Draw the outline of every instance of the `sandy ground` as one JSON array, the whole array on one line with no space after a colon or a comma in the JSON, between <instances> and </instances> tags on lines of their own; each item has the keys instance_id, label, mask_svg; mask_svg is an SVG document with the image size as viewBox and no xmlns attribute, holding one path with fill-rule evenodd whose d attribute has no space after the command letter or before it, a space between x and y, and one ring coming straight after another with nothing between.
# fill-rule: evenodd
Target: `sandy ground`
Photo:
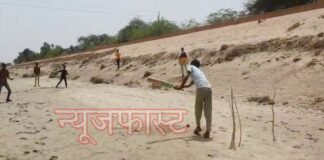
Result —
<instances>
[{"instance_id":1,"label":"sandy ground","mask_svg":"<svg viewBox=\"0 0 324 160\"><path fill-rule=\"evenodd\" d=\"M41 63L42 77L41 88L33 88L33 78L21 78L32 73L33 64L26 64L13 66L9 69L15 80L10 82L13 90L13 103L4 103L5 94L1 93L0 106L0 159L92 159L133 160L166 159L170 160L233 159L263 159L320 160L324 159L323 149L324 127L324 55L323 48L324 36L318 36L324 33L324 19L319 17L324 14L324 9L317 10L269 19L261 23L253 22L221 28L153 41L120 47L124 59L120 70L116 70L112 54L93 54L95 56L77 56L72 59ZM126 135L126 130L119 126L115 128L116 132L112 137L91 128L90 132L98 142L98 146L80 145L76 139L81 132L70 127L60 128L56 122L59 117L54 114L54 110L64 108L178 108L189 109L183 125L188 124L192 125L187 132L182 134L175 134L168 132L167 136L161 136L156 130L150 137L139 133L131 136ZM192 135L195 126L194 113L194 86L184 91L177 91L163 88L159 89L153 89L143 76L145 72L150 72L152 77L178 84L181 76L176 54L180 47L185 47L190 55L195 55L203 64L202 69L206 74L213 88L213 128L211 139L206 139ZM243 137L242 146L235 151L229 149L232 127L232 121L227 100L232 86L239 105L239 109L243 126ZM277 92L275 102L276 123L275 130L278 142L272 142L271 123L271 106L250 103L246 100L252 96L272 96L275 90ZM49 79L49 74L60 67L65 62L70 75L70 88L54 89L58 79ZM220 46L225 44L235 46L220 52ZM96 85L89 82L93 77L103 80ZM286 29L299 22L300 26L290 32ZM231 61L219 60L230 54L234 54ZM259 43L272 44L265 48ZM105 53L107 49L94 52ZM282 40L277 43L272 42L277 40ZM308 42L312 45L302 45ZM253 47L260 48L253 51Z\"/></svg>"},{"instance_id":2,"label":"sandy ground","mask_svg":"<svg viewBox=\"0 0 324 160\"><path fill-rule=\"evenodd\" d=\"M1 99L0 110L0 120L1 124L0 133L0 159L55 159L55 155L59 159L145 159L191 160L198 159L288 159L294 160L299 159L319 160L324 158L323 150L324 128L324 114L320 111L275 105L276 123L275 130L278 142L272 142L271 125L271 109L269 105L258 105L246 102L238 97L239 108L243 126L243 137L242 146L235 151L229 149L229 145L232 131L231 126L232 121L226 94L223 99L217 96L213 96L213 128L211 139L204 139L198 136L193 136L192 132L195 125L194 120L194 93L187 91L168 91L108 85L95 85L88 83L71 81L68 89L61 88L57 89L53 88L58 81L42 77L42 87L33 88L33 79L16 79L10 83L14 91L13 98L13 103L4 103ZM76 139L80 132L70 127L60 128L56 123L58 116L52 111L59 108L181 108L188 109L189 113L185 118L185 122L191 125L187 132L180 134L168 133L165 137L156 132L149 136L138 134L128 136L125 129L116 126L116 133L112 136L92 129L91 133L98 142L98 146L86 145L80 145ZM217 95L217 90L213 90L213 92ZM0 98L5 99L2 93Z\"/></svg>"}]
</instances>

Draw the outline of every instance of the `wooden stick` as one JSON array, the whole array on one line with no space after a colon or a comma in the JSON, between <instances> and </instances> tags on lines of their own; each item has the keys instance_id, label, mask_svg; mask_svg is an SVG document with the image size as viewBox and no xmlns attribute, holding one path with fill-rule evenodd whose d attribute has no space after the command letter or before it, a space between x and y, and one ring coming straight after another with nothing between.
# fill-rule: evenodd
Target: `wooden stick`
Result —
<instances>
[{"instance_id":1,"label":"wooden stick","mask_svg":"<svg viewBox=\"0 0 324 160\"><path fill-rule=\"evenodd\" d=\"M240 116L237 105L236 101L234 98L234 102L238 117L239 121L240 133L239 148L241 146L242 136L242 129Z\"/></svg>"},{"instance_id":2,"label":"wooden stick","mask_svg":"<svg viewBox=\"0 0 324 160\"><path fill-rule=\"evenodd\" d=\"M237 149L235 147L235 135L236 129L235 116L233 104L233 90L231 87L231 97L230 106L232 115L233 125L233 129L231 141L230 149L235 149L233 150Z\"/></svg>"},{"instance_id":3,"label":"wooden stick","mask_svg":"<svg viewBox=\"0 0 324 160\"><path fill-rule=\"evenodd\" d=\"M276 90L275 90L273 98L273 103L271 107L272 111L272 131L273 139L274 143L276 140L274 128L275 124L275 119L274 106L275 102L274 102L276 94Z\"/></svg>"},{"instance_id":4,"label":"wooden stick","mask_svg":"<svg viewBox=\"0 0 324 160\"><path fill-rule=\"evenodd\" d=\"M233 132L232 134L230 146L229 148L232 149L233 147ZM231 112L232 117L233 119L233 111L231 107L231 103L229 99L228 101ZM234 125L234 124L235 123L231 124ZM234 131L234 130L233 129L233 131Z\"/></svg>"}]
</instances>

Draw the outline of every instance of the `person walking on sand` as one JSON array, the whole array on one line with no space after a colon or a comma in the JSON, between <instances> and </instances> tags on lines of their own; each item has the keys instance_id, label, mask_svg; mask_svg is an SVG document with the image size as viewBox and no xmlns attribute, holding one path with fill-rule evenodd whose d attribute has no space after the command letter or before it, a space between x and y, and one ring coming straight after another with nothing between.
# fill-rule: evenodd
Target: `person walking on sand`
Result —
<instances>
[{"instance_id":1,"label":"person walking on sand","mask_svg":"<svg viewBox=\"0 0 324 160\"><path fill-rule=\"evenodd\" d=\"M37 84L39 88L40 84L39 86L40 82L39 83L40 76L40 71L41 73L40 68L38 65L38 63L35 63L34 71L35 83L34 87L36 87Z\"/></svg>"},{"instance_id":2,"label":"person walking on sand","mask_svg":"<svg viewBox=\"0 0 324 160\"><path fill-rule=\"evenodd\" d=\"M196 90L195 112L196 122L197 127L194 131L194 134L199 135L202 130L201 129L200 121L202 114L203 109L204 111L205 118L206 120L206 124L207 128L205 133L203 135L204 138L209 138L210 136L211 127L212 121L212 93L211 86L206 77L204 73L199 69L200 65L199 61L195 59L191 63L191 64L187 66L188 73L186 77L182 80L182 82L180 86L175 86L174 89L180 90L184 88L187 88L195 84L197 89ZM192 80L189 85L185 85L189 77L190 75Z\"/></svg>"},{"instance_id":3,"label":"person walking on sand","mask_svg":"<svg viewBox=\"0 0 324 160\"><path fill-rule=\"evenodd\" d=\"M185 75L186 65L187 67L188 61L188 56L186 52L185 52L183 47L182 46L181 51L178 56L179 63L181 70L182 75L182 79L184 79Z\"/></svg>"},{"instance_id":4,"label":"person walking on sand","mask_svg":"<svg viewBox=\"0 0 324 160\"><path fill-rule=\"evenodd\" d=\"M10 86L9 85L7 81L7 79L13 80L14 79L10 77L9 72L6 68L6 64L4 63L2 63L2 69L0 71L0 93L3 86L7 89L8 93L7 94L6 102L12 102L10 98L11 92Z\"/></svg>"},{"instance_id":5,"label":"person walking on sand","mask_svg":"<svg viewBox=\"0 0 324 160\"><path fill-rule=\"evenodd\" d=\"M60 80L56 86L57 89L58 87L62 81L63 80L64 80L66 89L67 87L67 78L66 80L67 77L66 76L70 74L67 72L65 64L63 64L63 69L58 71L58 74L60 72L61 73Z\"/></svg>"},{"instance_id":6,"label":"person walking on sand","mask_svg":"<svg viewBox=\"0 0 324 160\"><path fill-rule=\"evenodd\" d=\"M117 70L119 70L120 66L121 56L121 52L120 54L119 49L115 49L115 59L117 66Z\"/></svg>"}]
</instances>

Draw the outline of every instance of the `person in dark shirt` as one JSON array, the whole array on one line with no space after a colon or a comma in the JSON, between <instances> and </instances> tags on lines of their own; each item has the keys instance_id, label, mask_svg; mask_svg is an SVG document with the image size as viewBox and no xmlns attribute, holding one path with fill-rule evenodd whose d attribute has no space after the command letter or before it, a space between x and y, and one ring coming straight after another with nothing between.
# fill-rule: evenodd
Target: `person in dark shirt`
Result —
<instances>
[{"instance_id":1,"label":"person in dark shirt","mask_svg":"<svg viewBox=\"0 0 324 160\"><path fill-rule=\"evenodd\" d=\"M11 92L10 86L9 85L7 81L7 79L13 80L14 79L10 78L9 72L6 68L6 64L2 63L2 69L0 71L0 93L3 86L7 89L7 92L8 90L6 102L11 102L10 98Z\"/></svg>"},{"instance_id":2,"label":"person in dark shirt","mask_svg":"<svg viewBox=\"0 0 324 160\"><path fill-rule=\"evenodd\" d=\"M58 87L62 81L63 80L64 80L66 88L67 88L67 78L66 80L67 77L66 76L70 74L67 72L65 64L63 64L63 69L59 71L57 71L61 73L60 80L56 86L57 89Z\"/></svg>"},{"instance_id":3,"label":"person in dark shirt","mask_svg":"<svg viewBox=\"0 0 324 160\"><path fill-rule=\"evenodd\" d=\"M39 68L38 63L35 63L34 72L35 79L35 83L34 87L36 87L36 85L41 86L39 84L40 74L41 70L40 72L40 66Z\"/></svg>"}]
</instances>

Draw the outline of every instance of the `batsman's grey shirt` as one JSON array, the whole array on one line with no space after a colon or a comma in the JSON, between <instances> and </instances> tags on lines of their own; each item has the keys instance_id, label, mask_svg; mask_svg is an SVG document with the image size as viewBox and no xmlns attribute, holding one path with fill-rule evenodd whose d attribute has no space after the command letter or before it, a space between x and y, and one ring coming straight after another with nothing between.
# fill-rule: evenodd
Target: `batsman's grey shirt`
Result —
<instances>
[{"instance_id":1,"label":"batsman's grey shirt","mask_svg":"<svg viewBox=\"0 0 324 160\"><path fill-rule=\"evenodd\" d=\"M207 79L205 75L200 69L195 66L191 65L188 65L187 67L187 71L190 72L190 75L196 86L196 88L211 88L211 86Z\"/></svg>"}]
</instances>

